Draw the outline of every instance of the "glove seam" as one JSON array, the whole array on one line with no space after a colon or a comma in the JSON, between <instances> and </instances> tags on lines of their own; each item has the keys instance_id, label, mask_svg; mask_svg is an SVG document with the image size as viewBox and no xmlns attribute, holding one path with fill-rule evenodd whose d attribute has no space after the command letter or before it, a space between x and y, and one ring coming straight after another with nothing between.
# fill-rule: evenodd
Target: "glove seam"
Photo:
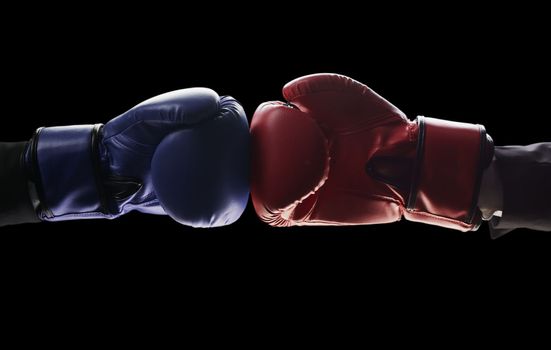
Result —
<instances>
[{"instance_id":1,"label":"glove seam","mask_svg":"<svg viewBox=\"0 0 551 350\"><path fill-rule=\"evenodd\" d=\"M453 223L461 226L466 228L470 228L473 227L473 224L463 222L463 221L458 220L426 212L412 209L406 209L407 212L416 215L429 217L433 219L445 222Z\"/></svg>"},{"instance_id":2,"label":"glove seam","mask_svg":"<svg viewBox=\"0 0 551 350\"><path fill-rule=\"evenodd\" d=\"M393 112L386 114L382 114L372 118L366 122L360 122L344 129L336 129L337 133L338 134L343 136L350 135L357 133L364 132L367 130L372 130L372 129L396 122L396 119L387 119L393 117L397 117L397 119L401 124L409 125L409 120L402 118L401 115Z\"/></svg>"}]
</instances>

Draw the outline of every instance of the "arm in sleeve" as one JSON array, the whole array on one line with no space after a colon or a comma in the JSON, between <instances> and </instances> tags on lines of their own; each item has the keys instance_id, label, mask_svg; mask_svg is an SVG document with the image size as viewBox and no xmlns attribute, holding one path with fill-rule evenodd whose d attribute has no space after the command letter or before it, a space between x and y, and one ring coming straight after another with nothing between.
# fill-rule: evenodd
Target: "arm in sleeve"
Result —
<instances>
[{"instance_id":1,"label":"arm in sleeve","mask_svg":"<svg viewBox=\"0 0 551 350\"><path fill-rule=\"evenodd\" d=\"M25 149L27 142L0 142L0 226L10 225L23 223L40 222L33 208L29 193L27 182L27 175L21 159Z\"/></svg>"},{"instance_id":2,"label":"arm in sleeve","mask_svg":"<svg viewBox=\"0 0 551 350\"><path fill-rule=\"evenodd\" d=\"M497 238L517 228L525 228L543 231L551 231L551 142L522 146L496 146L494 163L498 174L502 192L499 196L501 200L501 217L495 215L489 220L491 238Z\"/></svg>"}]
</instances>

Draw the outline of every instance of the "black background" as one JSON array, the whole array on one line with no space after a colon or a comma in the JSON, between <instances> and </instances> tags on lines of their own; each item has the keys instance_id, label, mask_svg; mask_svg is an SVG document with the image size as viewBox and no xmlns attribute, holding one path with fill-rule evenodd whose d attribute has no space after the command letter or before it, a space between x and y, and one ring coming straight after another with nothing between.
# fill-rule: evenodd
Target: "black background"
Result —
<instances>
[{"instance_id":1,"label":"black background","mask_svg":"<svg viewBox=\"0 0 551 350\"><path fill-rule=\"evenodd\" d=\"M548 124L550 61L543 22L535 20L521 26L509 17L491 12L460 16L454 20L443 15L432 21L414 18L403 24L386 12L357 15L353 9L334 12L330 9L302 20L301 15L281 9L281 16L250 19L224 18L223 10L207 23L187 23L193 15L183 13L177 25L161 26L144 14L107 30L103 19L35 22L31 34L5 35L3 44L1 141L27 141L37 127L105 122L148 97L175 89L202 85L235 97L243 104L250 120L258 103L281 98L281 87L288 81L302 75L319 72L334 72L348 75L370 86L405 112L411 118L422 115L485 125L497 145L526 144L551 140ZM419 296L438 301L453 293L494 300L520 285L537 293L547 271L551 234L520 229L492 242L485 224L478 232L464 233L407 221L389 225L349 227L272 228L258 221L250 204L238 223L219 229L191 229L166 218L132 213L118 219L33 224L0 228L0 253L12 293L36 298L34 291L57 290L66 297L93 294L89 307L101 307L99 300L116 298L123 304L135 294L147 300L146 290L153 290L154 299L163 304L162 294L193 294L173 305L192 304L198 294L209 299L208 304L237 306L268 302L273 308L289 298L319 310L328 307L327 300L338 300L342 307L359 307L362 294L377 293L366 302L376 306L380 297L390 298L400 305L416 305ZM393 18L373 26L367 26L379 17ZM106 20L110 25L117 24L117 17ZM69 287L61 292L58 288L66 283Z\"/></svg>"}]
</instances>

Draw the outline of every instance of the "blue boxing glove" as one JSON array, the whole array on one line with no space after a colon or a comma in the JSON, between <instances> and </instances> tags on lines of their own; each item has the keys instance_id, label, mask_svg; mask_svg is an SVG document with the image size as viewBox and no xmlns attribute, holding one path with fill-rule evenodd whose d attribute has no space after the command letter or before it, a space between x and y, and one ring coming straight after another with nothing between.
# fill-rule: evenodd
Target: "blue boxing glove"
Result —
<instances>
[{"instance_id":1,"label":"blue boxing glove","mask_svg":"<svg viewBox=\"0 0 551 350\"><path fill-rule=\"evenodd\" d=\"M39 219L49 221L95 218L115 218L133 210L153 214L168 215L180 223L196 227L211 227L231 224L240 217L248 201L249 145L249 130L246 115L238 102L230 96L219 97L214 91L204 88L191 88L166 93L145 101L105 124L39 128L25 151L25 163L30 175L30 196Z\"/></svg>"}]
</instances>

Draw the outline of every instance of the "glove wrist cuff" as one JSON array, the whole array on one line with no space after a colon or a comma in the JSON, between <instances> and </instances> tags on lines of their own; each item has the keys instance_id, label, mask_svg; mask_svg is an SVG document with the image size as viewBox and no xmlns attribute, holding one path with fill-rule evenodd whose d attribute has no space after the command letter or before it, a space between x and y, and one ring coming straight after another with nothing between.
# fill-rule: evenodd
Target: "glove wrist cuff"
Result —
<instances>
[{"instance_id":1,"label":"glove wrist cuff","mask_svg":"<svg viewBox=\"0 0 551 350\"><path fill-rule=\"evenodd\" d=\"M76 218L89 218L106 217L105 206L105 199L100 179L101 173L99 163L98 141L102 124L90 125L69 126L40 128L35 133L25 154L25 162L30 173L30 191L37 214L41 220L54 221Z\"/></svg>"},{"instance_id":2,"label":"glove wrist cuff","mask_svg":"<svg viewBox=\"0 0 551 350\"><path fill-rule=\"evenodd\" d=\"M413 178L407 202L407 209L404 215L408 220L424 222L464 231L476 230L481 222L481 214L477 204L483 170L487 167L493 156L493 143L482 125L461 123L419 116L417 120L419 131L418 135L417 156Z\"/></svg>"}]
</instances>

